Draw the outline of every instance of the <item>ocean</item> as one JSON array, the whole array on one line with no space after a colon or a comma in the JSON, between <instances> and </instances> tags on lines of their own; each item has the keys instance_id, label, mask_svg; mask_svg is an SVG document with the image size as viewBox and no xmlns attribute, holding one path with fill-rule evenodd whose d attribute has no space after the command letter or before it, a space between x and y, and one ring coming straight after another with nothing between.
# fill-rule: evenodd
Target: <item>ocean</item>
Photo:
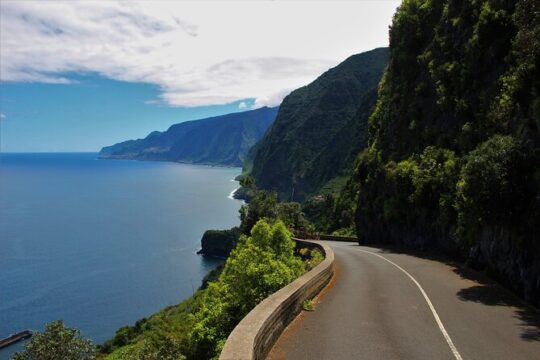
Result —
<instances>
[{"instance_id":1,"label":"ocean","mask_svg":"<svg viewBox=\"0 0 540 360\"><path fill-rule=\"evenodd\" d=\"M225 229L239 224L238 211L242 203L228 196L238 184L232 180L241 172L239 168L225 168L161 162L151 162L116 160L97 160L96 153L41 153L37 154L0 154L0 338L25 329L42 330L46 323L62 318L67 326L79 328L83 335L98 344L110 338L119 327L128 325L169 305L178 303L191 295L207 272L219 264L219 260L206 259L196 254L202 234L208 229ZM0 360L8 359L11 352L21 349L19 344L0 351Z\"/></svg>"}]
</instances>

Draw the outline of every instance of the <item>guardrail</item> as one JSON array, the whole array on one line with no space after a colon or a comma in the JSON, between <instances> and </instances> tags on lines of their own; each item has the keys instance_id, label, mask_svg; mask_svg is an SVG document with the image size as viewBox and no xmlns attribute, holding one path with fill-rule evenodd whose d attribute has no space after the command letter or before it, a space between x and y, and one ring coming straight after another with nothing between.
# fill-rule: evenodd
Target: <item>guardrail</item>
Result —
<instances>
[{"instance_id":1,"label":"guardrail","mask_svg":"<svg viewBox=\"0 0 540 360\"><path fill-rule=\"evenodd\" d=\"M358 238L357 237L337 236L332 235L318 234L318 239L323 240L337 241L348 242L358 242Z\"/></svg>"},{"instance_id":2,"label":"guardrail","mask_svg":"<svg viewBox=\"0 0 540 360\"><path fill-rule=\"evenodd\" d=\"M343 236L331 235L319 233L312 233L304 232L297 230L293 230L294 233L296 237L304 239L321 240L337 241L348 242L358 242L358 238L357 237L349 236Z\"/></svg>"},{"instance_id":3,"label":"guardrail","mask_svg":"<svg viewBox=\"0 0 540 360\"><path fill-rule=\"evenodd\" d=\"M320 264L291 283L268 297L260 303L237 325L229 336L219 358L221 360L264 360L285 328L296 316L301 311L303 302L316 296L326 285L330 280L333 274L334 254L330 247L324 244L298 239L293 239L302 247L317 247L324 252L325 258Z\"/></svg>"}]
</instances>

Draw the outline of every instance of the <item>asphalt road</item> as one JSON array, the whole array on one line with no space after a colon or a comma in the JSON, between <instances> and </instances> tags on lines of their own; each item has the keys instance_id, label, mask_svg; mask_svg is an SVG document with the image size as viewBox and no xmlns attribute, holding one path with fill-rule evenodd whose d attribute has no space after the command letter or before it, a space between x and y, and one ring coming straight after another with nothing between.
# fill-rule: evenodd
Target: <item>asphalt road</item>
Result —
<instances>
[{"instance_id":1,"label":"asphalt road","mask_svg":"<svg viewBox=\"0 0 540 360\"><path fill-rule=\"evenodd\" d=\"M336 254L336 274L329 287L315 300L315 312L302 312L281 336L270 354L269 359L332 359L437 359L540 360L540 312L523 304L520 300L496 284L472 271L464 271L450 263L433 260L422 256L405 254L373 247L362 247L355 244L327 241Z\"/></svg>"}]
</instances>

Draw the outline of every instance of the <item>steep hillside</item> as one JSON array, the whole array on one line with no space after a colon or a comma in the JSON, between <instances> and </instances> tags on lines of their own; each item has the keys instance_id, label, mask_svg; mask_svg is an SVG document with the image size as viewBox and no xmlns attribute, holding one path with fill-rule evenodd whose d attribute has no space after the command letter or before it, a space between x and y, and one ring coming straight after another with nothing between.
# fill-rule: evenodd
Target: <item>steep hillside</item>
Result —
<instances>
[{"instance_id":1,"label":"steep hillside","mask_svg":"<svg viewBox=\"0 0 540 360\"><path fill-rule=\"evenodd\" d=\"M356 213L357 232L361 242L384 242L424 248L436 248L459 254L472 264L489 271L536 303L540 304L540 163L540 3L536 0L502 1L453 1L405 0L395 16L390 32L390 50L389 65L381 83L377 104L369 121L370 131L369 148L360 155L355 177L349 183L348 194L359 194Z\"/></svg>"},{"instance_id":2,"label":"steep hillside","mask_svg":"<svg viewBox=\"0 0 540 360\"><path fill-rule=\"evenodd\" d=\"M265 136L257 146L254 156L251 173L260 188L277 191L281 199L303 200L307 196L316 192L329 181L337 177L347 174L358 151L365 146L367 137L367 118L375 101L376 88L387 62L388 49L381 48L364 53L352 56L334 68L330 69L310 84L294 91L283 100L275 122Z\"/></svg>"},{"instance_id":3,"label":"steep hillside","mask_svg":"<svg viewBox=\"0 0 540 360\"><path fill-rule=\"evenodd\" d=\"M153 132L143 139L127 141L103 148L99 154L100 158L109 159L127 159L173 161L190 163L211 164L234 166L241 166L248 151L264 134L275 118L278 109L265 107L260 109L197 120L189 121L174 125L164 132Z\"/></svg>"}]
</instances>

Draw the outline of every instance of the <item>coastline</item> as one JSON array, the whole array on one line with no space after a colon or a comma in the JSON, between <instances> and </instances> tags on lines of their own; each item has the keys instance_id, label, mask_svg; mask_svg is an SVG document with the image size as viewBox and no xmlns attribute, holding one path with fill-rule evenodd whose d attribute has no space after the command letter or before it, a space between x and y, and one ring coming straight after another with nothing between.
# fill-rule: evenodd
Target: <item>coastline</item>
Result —
<instances>
[{"instance_id":1,"label":"coastline","mask_svg":"<svg viewBox=\"0 0 540 360\"><path fill-rule=\"evenodd\" d=\"M27 271L18 289L11 285L9 277L6 284L16 290L5 294L10 298L10 312L0 313L4 321L0 325L0 337L27 328L41 331L43 325L57 319L65 319L68 325L79 328L84 335L99 344L110 338L124 324L133 324L143 316L148 316L172 304L177 304L193 295L191 281L196 290L202 280L217 264L218 258L204 260L196 255L203 233L210 227L229 228L238 224L238 209L241 203L225 199L238 185L229 183L240 171L231 167L216 167L185 163L186 171L179 166L145 166L133 163L121 165L95 161L96 153L90 153L17 154L2 154L2 169L14 169L11 183L6 180L4 190L12 195L5 200L13 202L17 194L26 194L22 199L34 205L22 212L9 213L14 224L23 216L33 216L36 225L51 224L39 235L52 241L51 245L70 253L95 254L96 250L103 249L105 256L89 256L90 261L67 263L70 271L59 273L53 284L72 296L64 297L60 303L54 299L55 294L45 284L56 269L44 268L36 272ZM73 246L56 235L60 229L62 209L68 209L78 199L60 195L68 191L75 193L81 183L85 185L84 197L98 192L103 209L89 206L68 213L74 223L91 224L97 231L80 231L81 245ZM85 309L70 317L66 315L78 300L79 283L75 279L89 280L89 287L97 289L96 296L105 297L92 310L101 320L95 322ZM17 234L23 239L19 247L5 239L7 261L18 254L31 262L34 253L34 242L40 243L38 235L13 229L9 234ZM46 305L31 305L40 308L54 302L61 305L51 310L42 311L43 316L24 316L32 308L23 304L28 298L23 287L27 278L38 286L31 289L35 298ZM142 290L147 288L155 295L135 306L130 307L118 299L131 291L140 299ZM48 183L58 184L55 188L34 186L34 182L25 175L35 167L39 167ZM45 217L34 216L36 209L42 214L39 200L44 198L51 204ZM129 213L130 227L121 227L114 214ZM0 350L0 359L8 359L12 350L21 351L20 347L15 346ZM203 192L208 200L193 205L192 200L202 198L197 192ZM91 294L84 296L88 301L78 305L82 309L93 301ZM202 183L209 185L198 191L193 191L194 185ZM19 268L8 261L2 265L16 270ZM139 195L139 189L145 189L146 200ZM51 201L57 197L70 202ZM196 214L194 219L184 214ZM163 295L158 291L160 287L164 288ZM104 187L108 189L107 193L101 192ZM185 219L179 222L178 215ZM70 172L67 178L65 168ZM108 270L100 272L96 268Z\"/></svg>"},{"instance_id":2,"label":"coastline","mask_svg":"<svg viewBox=\"0 0 540 360\"><path fill-rule=\"evenodd\" d=\"M98 151L96 158L96 160L125 160L130 161L153 162L157 162L174 163L179 164L201 166L210 167L225 168L232 169L237 168L242 169L242 165L230 165L217 163L207 162L195 162L175 160L157 159L145 159L130 157L118 157L100 156Z\"/></svg>"},{"instance_id":3,"label":"coastline","mask_svg":"<svg viewBox=\"0 0 540 360\"><path fill-rule=\"evenodd\" d=\"M234 196L236 192L239 188L234 188L236 189L232 190L228 196L228 198L232 200L237 200L234 197Z\"/></svg>"},{"instance_id":4,"label":"coastline","mask_svg":"<svg viewBox=\"0 0 540 360\"><path fill-rule=\"evenodd\" d=\"M129 328L137 328L141 322L144 322L155 317L164 316L163 314L173 309L177 309L181 310L185 305L194 302L200 291L205 289L209 281L215 280L215 278L219 275L222 264L215 267L207 271L200 283L194 290L192 294L186 298L180 299L178 303L171 305L165 307L140 319L136 320L131 324L127 326ZM205 258L210 258L221 262L221 264L227 260L228 256L222 256L210 253L204 253L202 245L203 235L200 240L201 244L201 248L195 253ZM115 340L116 334L126 328L125 326L117 329L114 335L99 345L102 349ZM234 198L234 194L241 188L239 186L231 191L227 197L228 199L237 201L246 202L243 200ZM107 359L109 355L114 354L114 351L107 353L102 353L103 359ZM188 165L200 166L203 164L186 164ZM229 181L235 182L239 182L234 178ZM142 161L153 161L151 160L139 160ZM226 167L230 169L235 167ZM218 166L222 168L226 166ZM175 163L185 164L180 162ZM140 161L135 159L134 159L136 161Z\"/></svg>"}]
</instances>

